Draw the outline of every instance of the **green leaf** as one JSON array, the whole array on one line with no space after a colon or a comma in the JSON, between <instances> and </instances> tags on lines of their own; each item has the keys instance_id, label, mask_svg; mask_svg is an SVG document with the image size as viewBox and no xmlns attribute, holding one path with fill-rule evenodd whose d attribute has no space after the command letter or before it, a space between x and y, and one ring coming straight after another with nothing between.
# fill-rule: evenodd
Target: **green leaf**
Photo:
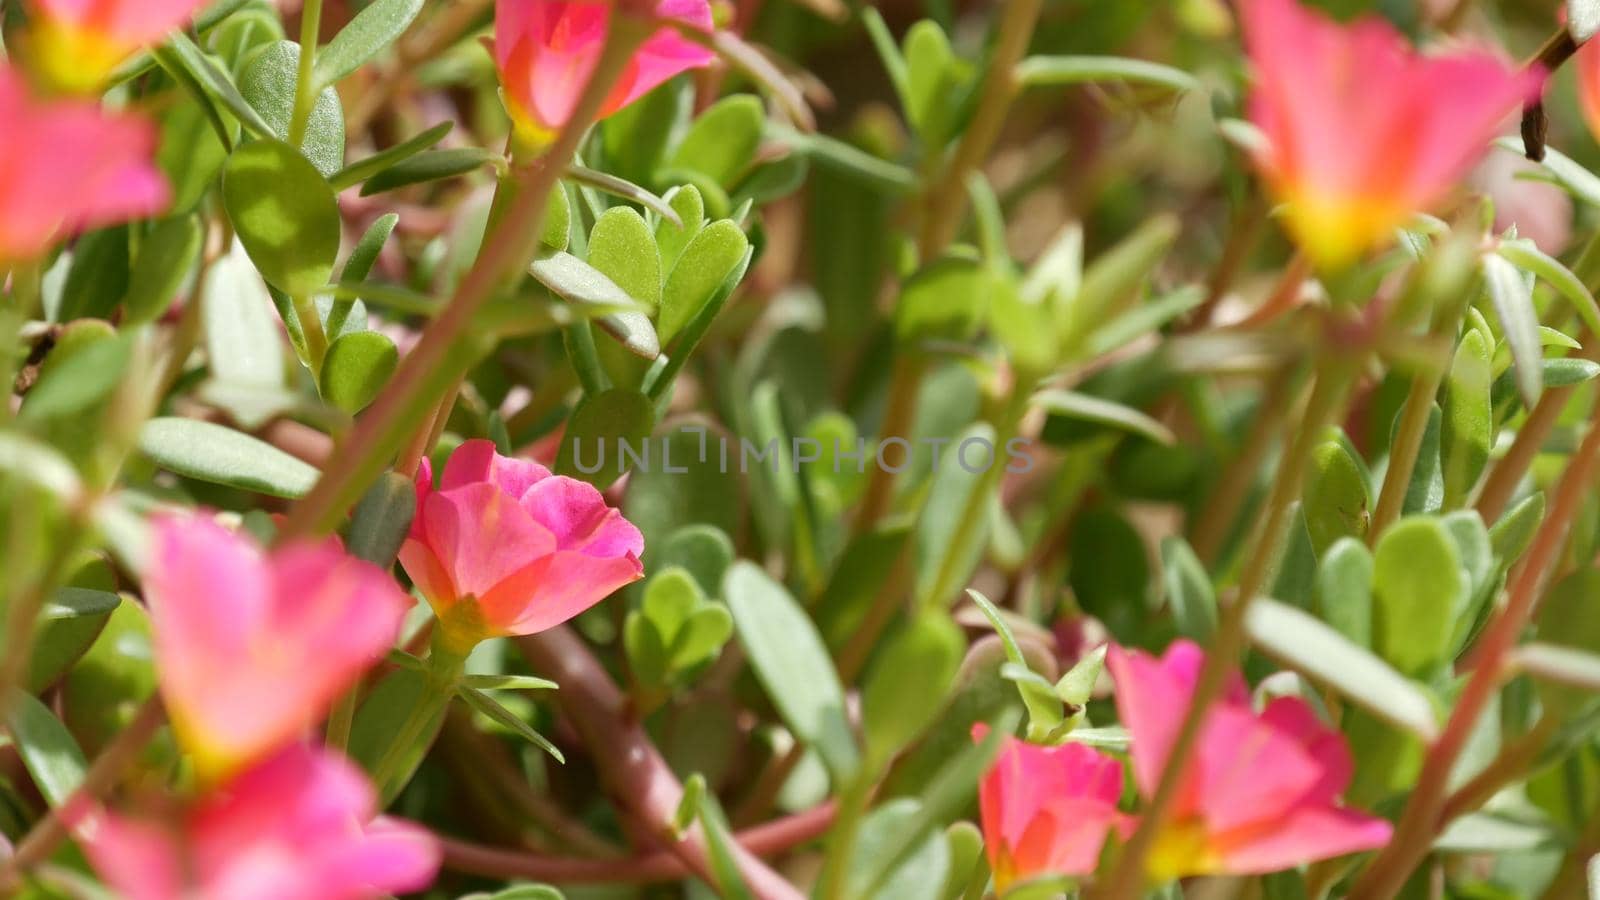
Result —
<instances>
[{"instance_id":1,"label":"green leaf","mask_svg":"<svg viewBox=\"0 0 1600 900\"><path fill-rule=\"evenodd\" d=\"M287 140L294 108L300 51L299 45L289 41L278 41L255 54L240 75L239 92L259 114L279 141ZM331 178L343 168L345 148L345 125L343 112L338 93L330 86L319 93L311 111L300 150L322 176Z\"/></svg>"},{"instance_id":2,"label":"green leaf","mask_svg":"<svg viewBox=\"0 0 1600 900\"><path fill-rule=\"evenodd\" d=\"M359 283L368 278L389 238L400 220L398 214L390 213L375 220L358 242L347 259L340 275L341 283ZM353 296L334 296L325 319L325 332L330 335L343 335L347 323L359 300Z\"/></svg>"},{"instance_id":3,"label":"green leaf","mask_svg":"<svg viewBox=\"0 0 1600 900\"><path fill-rule=\"evenodd\" d=\"M677 215L678 223L664 220L657 225L655 234L660 256L661 271L668 274L676 264L683 251L705 226L705 212L703 199L698 189L692 185L684 185L668 193L667 202Z\"/></svg>"},{"instance_id":4,"label":"green leaf","mask_svg":"<svg viewBox=\"0 0 1600 900\"><path fill-rule=\"evenodd\" d=\"M375 399L397 367L399 358L398 350L392 340L381 332L353 332L340 337L331 344L323 361L319 384L321 395L336 408L353 415L361 411Z\"/></svg>"},{"instance_id":5,"label":"green leaf","mask_svg":"<svg viewBox=\"0 0 1600 900\"><path fill-rule=\"evenodd\" d=\"M276 139L251 143L236 150L225 167L223 197L230 218L250 257L269 283L292 296L311 297L330 280L340 241L341 222L335 197L315 168L290 146Z\"/></svg>"},{"instance_id":6,"label":"green leaf","mask_svg":"<svg viewBox=\"0 0 1600 900\"><path fill-rule=\"evenodd\" d=\"M653 312L660 303L662 295L662 268L655 236L641 215L627 207L613 207L605 212L596 222L589 236L588 263L609 278L630 296Z\"/></svg>"},{"instance_id":7,"label":"green leaf","mask_svg":"<svg viewBox=\"0 0 1600 900\"><path fill-rule=\"evenodd\" d=\"M1383 661L1306 612L1268 598L1258 598L1250 606L1245 623L1253 642L1269 656L1314 680L1329 685L1376 716L1429 742L1438 736L1438 726L1431 700L1413 683Z\"/></svg>"},{"instance_id":8,"label":"green leaf","mask_svg":"<svg viewBox=\"0 0 1600 900\"><path fill-rule=\"evenodd\" d=\"M947 880L951 868L950 851L944 834L921 821L921 803L913 797L899 797L888 800L865 816L860 824L856 841L850 848L850 863L847 871L845 896L878 900L926 900L936 896ZM921 839L908 850L900 851L901 835L908 828L919 829ZM881 870L882 856L886 850L903 853L903 858L888 871Z\"/></svg>"},{"instance_id":9,"label":"green leaf","mask_svg":"<svg viewBox=\"0 0 1600 900\"><path fill-rule=\"evenodd\" d=\"M986 516L972 522L969 512L986 509L989 497L976 495L995 491L995 479L989 477L989 468L1003 465L995 431L988 423L978 422L953 438L934 472L926 504L916 526L913 543L914 591L918 607L945 607L954 603L980 560L989 535L989 523ZM969 453L968 446L983 448L977 456Z\"/></svg>"},{"instance_id":10,"label":"green leaf","mask_svg":"<svg viewBox=\"0 0 1600 900\"><path fill-rule=\"evenodd\" d=\"M668 167L686 169L702 173L727 189L731 189L750 164L758 147L765 122L765 112L759 98L749 94L736 94L718 101L697 118L669 160Z\"/></svg>"},{"instance_id":11,"label":"green leaf","mask_svg":"<svg viewBox=\"0 0 1600 900\"><path fill-rule=\"evenodd\" d=\"M319 476L317 469L259 439L222 426L197 420L174 418L156 418L147 422L139 435L139 449L160 466L183 476L210 483L225 485L272 496L296 498L308 492Z\"/></svg>"},{"instance_id":12,"label":"green leaf","mask_svg":"<svg viewBox=\"0 0 1600 900\"><path fill-rule=\"evenodd\" d=\"M59 341L40 369L37 381L25 398L18 418L25 423L34 423L82 414L110 396L124 377L132 355L131 340L112 331L101 323L81 322L68 327L68 333L79 335L77 339Z\"/></svg>"},{"instance_id":13,"label":"green leaf","mask_svg":"<svg viewBox=\"0 0 1600 900\"><path fill-rule=\"evenodd\" d=\"M604 138L604 156L607 170L632 181L643 183L657 183L654 178L668 144L680 124L690 115L694 92L686 77L670 80L608 118L598 126Z\"/></svg>"},{"instance_id":14,"label":"green leaf","mask_svg":"<svg viewBox=\"0 0 1600 900\"><path fill-rule=\"evenodd\" d=\"M273 313L273 298L243 249L237 245L229 253L216 260L207 271L202 298L202 314L205 348L211 374L215 380L232 385L279 388L284 382L284 354L278 324Z\"/></svg>"},{"instance_id":15,"label":"green leaf","mask_svg":"<svg viewBox=\"0 0 1600 900\"><path fill-rule=\"evenodd\" d=\"M126 325L137 325L154 321L170 308L200 255L203 235L199 221L190 215L160 221L142 239L130 274L129 289L123 299Z\"/></svg>"},{"instance_id":16,"label":"green leaf","mask_svg":"<svg viewBox=\"0 0 1600 900\"><path fill-rule=\"evenodd\" d=\"M66 322L87 318L108 319L128 288L130 276L129 237L126 226L116 226L91 232L78 239L74 246L66 280L61 292L57 321Z\"/></svg>"},{"instance_id":17,"label":"green leaf","mask_svg":"<svg viewBox=\"0 0 1600 900\"><path fill-rule=\"evenodd\" d=\"M407 140L361 160L351 163L329 178L330 184L337 192L366 181L431 148L444 138L454 128L454 123L447 121L438 124Z\"/></svg>"},{"instance_id":18,"label":"green leaf","mask_svg":"<svg viewBox=\"0 0 1600 900\"><path fill-rule=\"evenodd\" d=\"M1468 599L1468 590L1456 545L1444 525L1434 517L1414 516L1403 519L1384 533L1376 548L1374 564L1374 647L1381 656L1406 676L1424 675L1444 663L1458 615Z\"/></svg>"},{"instance_id":19,"label":"green leaf","mask_svg":"<svg viewBox=\"0 0 1600 900\"><path fill-rule=\"evenodd\" d=\"M568 166L565 177L579 184L637 204L655 213L672 225L681 226L682 222L676 210L664 199L639 185L608 173L576 165Z\"/></svg>"},{"instance_id":20,"label":"green leaf","mask_svg":"<svg viewBox=\"0 0 1600 900\"><path fill-rule=\"evenodd\" d=\"M1592 334L1600 334L1600 305L1581 279L1557 260L1543 253L1530 241L1522 240L1502 241L1497 249L1498 254L1519 267L1532 273L1552 286L1562 296L1568 300Z\"/></svg>"},{"instance_id":21,"label":"green leaf","mask_svg":"<svg viewBox=\"0 0 1600 900\"><path fill-rule=\"evenodd\" d=\"M1059 730L1067 718L1062 699L1054 692L1054 686L1041 677L1036 680L1028 678L1012 679L1029 714L1028 736L1030 740L1045 741L1059 736ZM1001 641L1009 665L1020 669L1022 673L1031 674L1021 648L1000 610L978 591L970 589L966 592L989 621Z\"/></svg>"},{"instance_id":22,"label":"green leaf","mask_svg":"<svg viewBox=\"0 0 1600 900\"><path fill-rule=\"evenodd\" d=\"M1185 540L1176 535L1163 538L1160 547L1163 581L1168 604L1171 609L1180 634L1198 642L1208 641L1215 629L1217 621L1217 601L1212 583L1203 565Z\"/></svg>"},{"instance_id":23,"label":"green leaf","mask_svg":"<svg viewBox=\"0 0 1600 900\"><path fill-rule=\"evenodd\" d=\"M56 717L36 697L14 689L10 701L7 725L23 763L34 783L51 806L58 808L70 798L83 782L87 768L87 761L73 737Z\"/></svg>"},{"instance_id":24,"label":"green leaf","mask_svg":"<svg viewBox=\"0 0 1600 900\"><path fill-rule=\"evenodd\" d=\"M1440 450L1444 473L1445 503L1447 507L1460 507L1486 466L1493 440L1494 426L1490 392L1492 384L1492 348L1479 330L1469 328L1463 336L1450 370L1442 409L1443 415L1440 439Z\"/></svg>"},{"instance_id":25,"label":"green leaf","mask_svg":"<svg viewBox=\"0 0 1600 900\"><path fill-rule=\"evenodd\" d=\"M1592 206L1600 206L1600 179L1574 160L1547 146L1543 159L1538 162L1555 182L1576 198ZM1525 148L1521 138L1508 136L1498 139L1495 143L1498 148L1525 159Z\"/></svg>"},{"instance_id":26,"label":"green leaf","mask_svg":"<svg viewBox=\"0 0 1600 900\"><path fill-rule=\"evenodd\" d=\"M662 344L668 344L711 303L729 276L740 264L749 248L749 241L736 224L727 219L707 225L689 242L673 266L662 290L657 326Z\"/></svg>"},{"instance_id":27,"label":"green leaf","mask_svg":"<svg viewBox=\"0 0 1600 900\"><path fill-rule=\"evenodd\" d=\"M58 590L40 612L26 684L30 692L42 692L56 682L73 665L78 662L103 631L111 615L120 604L121 598L110 590L68 586ZM113 588L116 580L107 567L101 566L104 577L94 582L105 588Z\"/></svg>"},{"instance_id":28,"label":"green leaf","mask_svg":"<svg viewBox=\"0 0 1600 900\"><path fill-rule=\"evenodd\" d=\"M574 256L564 252L554 252L541 256L530 265L529 273L554 294L575 305L622 311L608 313L598 321L601 327L618 339L631 353L646 359L653 359L660 355L661 342L649 320L638 311L640 304L596 269Z\"/></svg>"},{"instance_id":29,"label":"green leaf","mask_svg":"<svg viewBox=\"0 0 1600 900\"><path fill-rule=\"evenodd\" d=\"M1149 220L1130 236L1098 256L1084 272L1082 283L1075 296L1062 298L1062 332L1066 346L1075 346L1103 322L1119 312L1157 266L1179 234L1181 223L1172 215L1159 215Z\"/></svg>"},{"instance_id":30,"label":"green leaf","mask_svg":"<svg viewBox=\"0 0 1600 900\"><path fill-rule=\"evenodd\" d=\"M397 472L383 474L364 495L354 510L345 542L346 549L351 555L383 567L392 565L408 533L417 509L416 487L411 479Z\"/></svg>"},{"instance_id":31,"label":"green leaf","mask_svg":"<svg viewBox=\"0 0 1600 900\"><path fill-rule=\"evenodd\" d=\"M940 149L949 138L973 81L973 67L953 52L942 28L932 20L923 20L914 24L907 32L904 43L907 78L907 117L928 148Z\"/></svg>"},{"instance_id":32,"label":"green leaf","mask_svg":"<svg viewBox=\"0 0 1600 900\"><path fill-rule=\"evenodd\" d=\"M169 32L167 47L157 49L155 53L158 59L169 59L174 67L187 72L214 97L221 102L238 121L256 137L267 138L275 135L274 130L242 95L227 74L190 39L180 31Z\"/></svg>"},{"instance_id":33,"label":"green leaf","mask_svg":"<svg viewBox=\"0 0 1600 900\"><path fill-rule=\"evenodd\" d=\"M1517 385L1525 404L1531 408L1537 401L1543 387L1542 356L1537 312L1533 305L1531 283L1518 268L1501 255L1491 255L1483 257L1482 266L1489 295L1494 305L1512 356Z\"/></svg>"},{"instance_id":34,"label":"green leaf","mask_svg":"<svg viewBox=\"0 0 1600 900\"><path fill-rule=\"evenodd\" d=\"M688 571L706 596L720 596L725 574L735 557L732 541L721 529L709 524L691 524L672 532L665 541L653 549L652 562L657 571L676 566Z\"/></svg>"},{"instance_id":35,"label":"green leaf","mask_svg":"<svg viewBox=\"0 0 1600 900\"><path fill-rule=\"evenodd\" d=\"M1107 426L1145 437L1157 443L1170 446L1177 443L1176 436L1165 425L1139 410L1116 402L1085 394L1062 389L1049 389L1038 393L1032 398L1033 403L1058 416Z\"/></svg>"},{"instance_id":36,"label":"green leaf","mask_svg":"<svg viewBox=\"0 0 1600 900\"><path fill-rule=\"evenodd\" d=\"M798 737L816 747L839 783L847 781L859 766L858 753L845 712L843 690L831 660L811 620L784 587L771 579L761 568L747 561L738 561L728 570L723 591L733 615L737 632L756 674L787 724Z\"/></svg>"},{"instance_id":37,"label":"green leaf","mask_svg":"<svg viewBox=\"0 0 1600 900\"><path fill-rule=\"evenodd\" d=\"M1373 612L1372 589L1374 561L1371 553L1360 540L1346 537L1333 544L1321 557L1317 570L1314 590L1318 610L1323 620L1357 646L1368 648L1372 647Z\"/></svg>"},{"instance_id":38,"label":"green leaf","mask_svg":"<svg viewBox=\"0 0 1600 900\"><path fill-rule=\"evenodd\" d=\"M961 631L944 610L926 610L914 616L880 646L864 682L862 697L863 732L869 757L878 760L881 765L922 734L945 705L967 644Z\"/></svg>"},{"instance_id":39,"label":"green leaf","mask_svg":"<svg viewBox=\"0 0 1600 900\"><path fill-rule=\"evenodd\" d=\"M507 729L517 736L547 753L558 762L565 763L564 755L546 738L530 726L526 722L483 691L464 683L458 688L457 693L471 708L485 716L493 722Z\"/></svg>"},{"instance_id":40,"label":"green leaf","mask_svg":"<svg viewBox=\"0 0 1600 900\"><path fill-rule=\"evenodd\" d=\"M559 685L555 682L547 679L526 675L469 674L462 677L463 684L480 691L495 690L534 691L559 690Z\"/></svg>"},{"instance_id":41,"label":"green leaf","mask_svg":"<svg viewBox=\"0 0 1600 900\"><path fill-rule=\"evenodd\" d=\"M698 799L698 818L706 837L710 859L719 895L730 900L753 900L753 896L744 882L735 855L736 840L733 836L713 792L701 790Z\"/></svg>"},{"instance_id":42,"label":"green leaf","mask_svg":"<svg viewBox=\"0 0 1600 900\"><path fill-rule=\"evenodd\" d=\"M1546 500L1544 493L1536 491L1513 506L1490 530L1490 538L1495 556L1508 566L1517 561L1532 543L1545 514Z\"/></svg>"},{"instance_id":43,"label":"green leaf","mask_svg":"<svg viewBox=\"0 0 1600 900\"><path fill-rule=\"evenodd\" d=\"M1362 537L1366 534L1370 516L1371 498L1365 472L1341 440L1327 440L1313 451L1312 466L1308 474L1303 507L1307 527L1314 549L1319 556L1336 541L1344 537Z\"/></svg>"},{"instance_id":44,"label":"green leaf","mask_svg":"<svg viewBox=\"0 0 1600 900\"><path fill-rule=\"evenodd\" d=\"M0 473L45 490L63 501L73 501L82 495L83 487L75 466L54 448L47 444L13 431L0 431Z\"/></svg>"},{"instance_id":45,"label":"green leaf","mask_svg":"<svg viewBox=\"0 0 1600 900\"><path fill-rule=\"evenodd\" d=\"M1182 70L1142 60L1108 56L1034 56L1022 60L1017 66L1017 79L1027 87L1052 86L1111 81L1154 86L1177 92L1199 90L1201 86L1197 79Z\"/></svg>"},{"instance_id":46,"label":"green leaf","mask_svg":"<svg viewBox=\"0 0 1600 900\"><path fill-rule=\"evenodd\" d=\"M1562 645L1534 642L1517 647L1514 653L1514 664L1521 669L1537 677L1563 685L1579 688L1587 692L1600 692L1600 655Z\"/></svg>"},{"instance_id":47,"label":"green leaf","mask_svg":"<svg viewBox=\"0 0 1600 900\"><path fill-rule=\"evenodd\" d=\"M656 417L655 405L644 395L634 390L616 388L583 398L572 414L562 440L556 465L556 473L585 480L604 490L626 473L630 465L629 453L648 455ZM664 465L659 461L652 461L652 465Z\"/></svg>"},{"instance_id":48,"label":"green leaf","mask_svg":"<svg viewBox=\"0 0 1600 900\"><path fill-rule=\"evenodd\" d=\"M884 195L897 196L914 192L918 183L915 173L905 167L871 154L853 145L820 133L801 133L772 124L768 129L770 135L788 145L792 153L801 155L814 166L828 171Z\"/></svg>"},{"instance_id":49,"label":"green leaf","mask_svg":"<svg viewBox=\"0 0 1600 900\"><path fill-rule=\"evenodd\" d=\"M330 86L353 72L382 52L403 34L423 8L423 0L372 0L324 47L317 51L314 61L312 82L317 91Z\"/></svg>"},{"instance_id":50,"label":"green leaf","mask_svg":"<svg viewBox=\"0 0 1600 900\"><path fill-rule=\"evenodd\" d=\"M1600 363L1581 358L1571 357L1565 358L1544 359L1541 367L1544 384L1548 387L1563 387L1581 384L1600 376Z\"/></svg>"},{"instance_id":51,"label":"green leaf","mask_svg":"<svg viewBox=\"0 0 1600 900\"><path fill-rule=\"evenodd\" d=\"M974 260L958 257L945 257L920 269L905 282L895 309L896 334L905 341L942 340L960 341L970 339L985 318L986 300L993 273Z\"/></svg>"},{"instance_id":52,"label":"green leaf","mask_svg":"<svg viewBox=\"0 0 1600 900\"><path fill-rule=\"evenodd\" d=\"M497 159L498 155L484 149L468 147L425 151L402 160L371 177L363 184L360 194L365 197L413 185L451 178L472 172Z\"/></svg>"}]
</instances>

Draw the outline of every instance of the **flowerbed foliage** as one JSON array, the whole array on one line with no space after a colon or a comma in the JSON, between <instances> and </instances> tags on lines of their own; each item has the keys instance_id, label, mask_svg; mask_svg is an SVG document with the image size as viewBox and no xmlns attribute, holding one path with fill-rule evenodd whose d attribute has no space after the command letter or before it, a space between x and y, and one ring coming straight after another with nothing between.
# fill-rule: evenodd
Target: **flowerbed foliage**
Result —
<instances>
[{"instance_id":1,"label":"flowerbed foliage","mask_svg":"<svg viewBox=\"0 0 1600 900\"><path fill-rule=\"evenodd\" d=\"M0 893L35 898L729 898L1548 897L1600 896L1600 356L1600 148L1600 4L1244 0L856 3L839 0L0 0L0 725Z\"/></svg>"}]
</instances>

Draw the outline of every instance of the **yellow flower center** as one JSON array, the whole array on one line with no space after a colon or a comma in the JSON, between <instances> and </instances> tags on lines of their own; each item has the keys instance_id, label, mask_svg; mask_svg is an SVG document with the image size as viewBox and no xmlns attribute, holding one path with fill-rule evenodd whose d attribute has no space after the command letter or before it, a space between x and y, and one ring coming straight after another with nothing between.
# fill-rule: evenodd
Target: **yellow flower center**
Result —
<instances>
[{"instance_id":1,"label":"yellow flower center","mask_svg":"<svg viewBox=\"0 0 1600 900\"><path fill-rule=\"evenodd\" d=\"M1153 883L1162 884L1187 876L1207 874L1219 871L1220 859L1210 844L1203 823L1194 818L1169 824L1160 831L1147 858L1146 871Z\"/></svg>"},{"instance_id":2,"label":"yellow flower center","mask_svg":"<svg viewBox=\"0 0 1600 900\"><path fill-rule=\"evenodd\" d=\"M92 29L61 21L44 19L32 27L27 42L27 57L35 74L51 89L65 93L86 94L98 92L116 68L132 53L133 49Z\"/></svg>"},{"instance_id":3,"label":"yellow flower center","mask_svg":"<svg viewBox=\"0 0 1600 900\"><path fill-rule=\"evenodd\" d=\"M1303 252L1320 270L1327 271L1336 270L1356 261L1364 252L1387 241L1394 230L1405 222L1409 212L1401 205L1388 199L1323 193L1291 189L1286 194L1286 225Z\"/></svg>"}]
</instances>

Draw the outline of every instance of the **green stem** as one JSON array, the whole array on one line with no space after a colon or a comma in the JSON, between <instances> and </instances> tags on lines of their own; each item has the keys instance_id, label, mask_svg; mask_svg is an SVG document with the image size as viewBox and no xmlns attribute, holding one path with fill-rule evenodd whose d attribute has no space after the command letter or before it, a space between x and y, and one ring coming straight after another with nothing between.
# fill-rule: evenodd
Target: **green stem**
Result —
<instances>
[{"instance_id":1,"label":"green stem","mask_svg":"<svg viewBox=\"0 0 1600 900\"><path fill-rule=\"evenodd\" d=\"M294 102L287 139L292 146L300 148L303 142L316 95L313 73L315 57L320 34L322 0L304 0L301 13L300 53Z\"/></svg>"},{"instance_id":2,"label":"green stem","mask_svg":"<svg viewBox=\"0 0 1600 900\"><path fill-rule=\"evenodd\" d=\"M294 296L292 300L295 315L303 334L306 348L308 365L314 378L320 379L321 368L328 348L329 341L313 299L305 296Z\"/></svg>"},{"instance_id":3,"label":"green stem","mask_svg":"<svg viewBox=\"0 0 1600 900\"><path fill-rule=\"evenodd\" d=\"M443 630L438 628L424 674L425 682L422 694L413 705L373 769L372 781L384 803L391 801L405 785L436 734L444 713L460 685L467 653L451 645Z\"/></svg>"}]
</instances>

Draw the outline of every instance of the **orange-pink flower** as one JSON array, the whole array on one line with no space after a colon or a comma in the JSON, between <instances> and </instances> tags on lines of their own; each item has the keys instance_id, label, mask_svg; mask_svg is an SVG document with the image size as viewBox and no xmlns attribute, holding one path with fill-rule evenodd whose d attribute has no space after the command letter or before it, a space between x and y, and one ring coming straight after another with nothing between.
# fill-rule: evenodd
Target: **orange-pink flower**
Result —
<instances>
[{"instance_id":1,"label":"orange-pink flower","mask_svg":"<svg viewBox=\"0 0 1600 900\"><path fill-rule=\"evenodd\" d=\"M608 33L613 3L600 0L499 0L496 5L494 50L509 111L521 139L533 147L544 146L570 118L600 55ZM715 54L663 25L637 50L602 107L601 117L610 115L679 73L710 64ZM658 0L654 11L659 18L675 20L709 33L714 25L708 0Z\"/></svg>"},{"instance_id":2,"label":"orange-pink flower","mask_svg":"<svg viewBox=\"0 0 1600 900\"><path fill-rule=\"evenodd\" d=\"M339 755L295 744L211 792L189 808L169 818L129 817L107 813L82 815L74 829L94 867L114 890L129 900L361 900L425 888L436 874L441 854L436 840L421 827L385 818L376 818L376 795L363 774Z\"/></svg>"},{"instance_id":3,"label":"orange-pink flower","mask_svg":"<svg viewBox=\"0 0 1600 900\"><path fill-rule=\"evenodd\" d=\"M335 543L294 544L265 555L252 541L203 517L165 518L156 523L153 559L145 580L160 687L174 729L204 778L218 781L296 739L392 645L410 601L386 571L345 554Z\"/></svg>"},{"instance_id":4,"label":"orange-pink flower","mask_svg":"<svg viewBox=\"0 0 1600 900\"><path fill-rule=\"evenodd\" d=\"M399 556L400 563L437 614L446 637L461 650L491 636L532 634L566 621L642 575L643 536L588 483L553 474L537 463L499 455L491 441L476 440L466 442L452 454L436 486L426 461L417 477L418 511Z\"/></svg>"},{"instance_id":5,"label":"orange-pink flower","mask_svg":"<svg viewBox=\"0 0 1600 900\"><path fill-rule=\"evenodd\" d=\"M1341 806L1340 797L1351 779L1353 763L1342 734L1322 723L1308 704L1297 698L1277 698L1256 713L1243 680L1234 674L1223 697L1208 711L1195 750L1186 762L1176 806L1159 835L1147 863L1151 877L1159 882L1190 875L1269 873L1312 861L1375 848L1388 841L1393 830L1388 822ZM1145 798L1152 796L1165 768L1205 657L1195 644L1178 640L1161 659L1113 646L1108 656L1120 719L1130 734L1135 782Z\"/></svg>"},{"instance_id":6,"label":"orange-pink flower","mask_svg":"<svg viewBox=\"0 0 1600 900\"><path fill-rule=\"evenodd\" d=\"M1116 808L1124 786L1121 762L1082 744L1069 743L1049 748L1006 737L999 756L979 786L980 815L986 851L998 893L1017 882L1047 875L1078 876L1094 872L1109 831L1123 827L1128 821ZM974 737L981 741L988 729L981 725L974 727Z\"/></svg>"},{"instance_id":7,"label":"orange-pink flower","mask_svg":"<svg viewBox=\"0 0 1600 900\"><path fill-rule=\"evenodd\" d=\"M1286 225L1304 252L1321 268L1339 268L1386 239L1413 214L1438 202L1467 172L1510 113L1540 88L1541 73L1518 71L1488 51L1460 49L1436 56L1419 55L1392 26L1374 17L1345 26L1301 6L1298 0L1246 0L1242 4L1243 32L1255 75L1249 103L1250 118L1267 139L1256 161L1286 210Z\"/></svg>"},{"instance_id":8,"label":"orange-pink flower","mask_svg":"<svg viewBox=\"0 0 1600 900\"><path fill-rule=\"evenodd\" d=\"M159 213L170 201L166 181L151 161L157 137L154 128L140 117L104 112L92 103L71 100L47 101L34 98L20 72L0 61L0 266L33 261L47 252L60 239L77 230Z\"/></svg>"},{"instance_id":9,"label":"orange-pink flower","mask_svg":"<svg viewBox=\"0 0 1600 900\"><path fill-rule=\"evenodd\" d=\"M1580 109L1591 134L1600 141L1600 39L1592 38L1579 47L1573 60L1577 83Z\"/></svg>"},{"instance_id":10,"label":"orange-pink flower","mask_svg":"<svg viewBox=\"0 0 1600 900\"><path fill-rule=\"evenodd\" d=\"M209 0L33 0L29 6L33 16L27 44L28 58L36 71L58 88L86 92L97 89L116 66L145 44L155 43L173 29L181 27Z\"/></svg>"}]
</instances>

